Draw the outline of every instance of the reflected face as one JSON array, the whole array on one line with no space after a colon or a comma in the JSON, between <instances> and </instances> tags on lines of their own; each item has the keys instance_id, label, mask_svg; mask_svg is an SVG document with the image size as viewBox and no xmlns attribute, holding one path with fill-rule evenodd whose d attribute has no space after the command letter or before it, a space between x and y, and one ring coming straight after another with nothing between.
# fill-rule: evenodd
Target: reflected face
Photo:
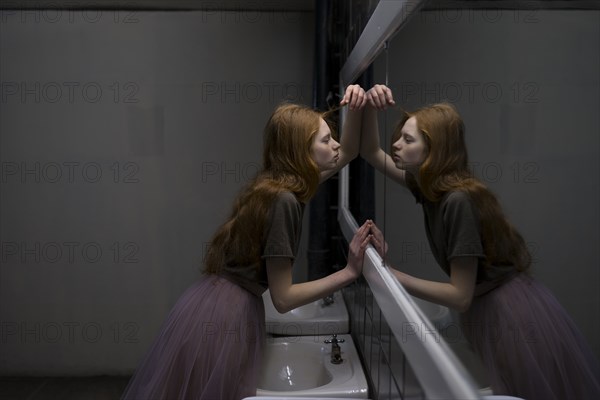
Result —
<instances>
[{"instance_id":1,"label":"reflected face","mask_svg":"<svg viewBox=\"0 0 600 400\"><path fill-rule=\"evenodd\" d=\"M331 132L326 122L321 117L319 130L313 139L313 142L311 148L311 156L321 171L331 170L335 168L339 159L339 154L340 144L332 137Z\"/></svg>"},{"instance_id":2,"label":"reflected face","mask_svg":"<svg viewBox=\"0 0 600 400\"><path fill-rule=\"evenodd\" d=\"M392 158L397 168L412 171L410 172L418 171L419 166L423 163L427 156L428 152L424 137L419 131L417 125L417 121L415 117L410 117L401 129L401 136L392 146Z\"/></svg>"}]
</instances>

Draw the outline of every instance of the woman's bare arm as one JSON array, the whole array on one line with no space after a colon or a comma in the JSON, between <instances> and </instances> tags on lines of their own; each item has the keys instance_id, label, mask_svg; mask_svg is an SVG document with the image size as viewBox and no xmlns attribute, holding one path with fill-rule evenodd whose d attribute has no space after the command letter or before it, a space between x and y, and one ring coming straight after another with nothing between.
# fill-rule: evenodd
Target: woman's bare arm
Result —
<instances>
[{"instance_id":1,"label":"woman's bare arm","mask_svg":"<svg viewBox=\"0 0 600 400\"><path fill-rule=\"evenodd\" d=\"M402 272L391 267L391 271L403 286L410 294L428 301L446 306L461 312L466 311L469 307L473 297L476 280L478 261L476 257L454 257L450 262L451 273L450 282L445 283L421 279ZM387 251L388 246L381 231L374 223L371 228L371 243L375 248L381 257L384 258Z\"/></svg>"},{"instance_id":2,"label":"woman's bare arm","mask_svg":"<svg viewBox=\"0 0 600 400\"><path fill-rule=\"evenodd\" d=\"M450 282L438 282L417 278L402 272L395 269L391 270L399 281L410 294L428 301L446 306L461 312L466 311L470 306L473 296L475 285L478 261L476 257L458 257L451 260L451 271Z\"/></svg>"},{"instance_id":3,"label":"woman's bare arm","mask_svg":"<svg viewBox=\"0 0 600 400\"><path fill-rule=\"evenodd\" d=\"M269 288L273 304L278 312L283 313L326 296L342 288L357 279L362 272L362 265L365 250L370 240L370 228L373 221L367 220L356 232L349 246L348 263L345 268L323 278L309 282L292 284L292 259L284 257L267 258L266 264Z\"/></svg>"},{"instance_id":4,"label":"woman's bare arm","mask_svg":"<svg viewBox=\"0 0 600 400\"><path fill-rule=\"evenodd\" d=\"M360 145L360 155L375 168L402 185L406 186L405 175L405 171L396 167L391 157L382 149L379 138L379 132L377 111L382 111L395 104L392 94L390 89L383 85L376 85L366 93L367 103L363 111L362 126Z\"/></svg>"}]
</instances>

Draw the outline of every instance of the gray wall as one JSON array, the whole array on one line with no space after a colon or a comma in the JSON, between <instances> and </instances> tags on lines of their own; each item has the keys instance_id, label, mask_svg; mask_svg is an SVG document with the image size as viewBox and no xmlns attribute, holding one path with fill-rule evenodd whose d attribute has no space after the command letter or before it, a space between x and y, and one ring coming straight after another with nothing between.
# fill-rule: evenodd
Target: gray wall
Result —
<instances>
[{"instance_id":1,"label":"gray wall","mask_svg":"<svg viewBox=\"0 0 600 400\"><path fill-rule=\"evenodd\" d=\"M551 289L584 333L596 354L600 357L600 262L598 249L600 220L599 209L599 125L600 16L598 11L480 10L421 12L391 41L388 64L389 84L394 90L397 103L409 110L430 103L448 100L456 105L467 125L467 141L473 170L498 196L509 218L526 238L534 259L533 274ZM398 268L423 278L443 280L445 276L433 258L424 232L422 211L408 191L377 174L377 220L384 228L390 246L389 261ZM387 124L385 144L398 117L398 110L380 116L382 124ZM376 61L376 77L379 82L385 82L385 54Z\"/></svg>"},{"instance_id":2,"label":"gray wall","mask_svg":"<svg viewBox=\"0 0 600 400\"><path fill-rule=\"evenodd\" d=\"M312 94L313 20L312 13L272 12L131 12L55 11L0 11L1 92L0 137L1 178L0 205L1 262L0 273L0 375L79 375L132 373L176 299L198 277L205 244L229 212L234 195L259 168L262 146L262 130L273 108L283 99L310 104ZM296 280L306 276L304 260L300 259Z\"/></svg>"}]
</instances>

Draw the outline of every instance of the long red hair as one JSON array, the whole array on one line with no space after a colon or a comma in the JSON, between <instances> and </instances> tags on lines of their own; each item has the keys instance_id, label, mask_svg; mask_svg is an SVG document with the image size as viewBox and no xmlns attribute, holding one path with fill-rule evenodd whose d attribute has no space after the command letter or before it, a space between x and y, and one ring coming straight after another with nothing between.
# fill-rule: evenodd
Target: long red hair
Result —
<instances>
[{"instance_id":1,"label":"long red hair","mask_svg":"<svg viewBox=\"0 0 600 400\"><path fill-rule=\"evenodd\" d=\"M265 227L269 211L277 195L284 191L290 191L302 202L306 203L316 193L320 178L320 170L311 157L311 147L314 138L319 129L322 114L305 106L293 104L282 104L276 108L266 125L264 133L263 164L261 171L257 175L238 195L234 202L229 219L215 232L204 258L204 272L209 273L218 273L225 262L226 258L240 265L248 265L259 262L265 233Z\"/></svg>"},{"instance_id":2,"label":"long red hair","mask_svg":"<svg viewBox=\"0 0 600 400\"><path fill-rule=\"evenodd\" d=\"M468 165L468 156L465 141L465 127L462 119L452 104L440 103L418 109L414 112L405 112L393 134L392 144L399 138L401 129L409 118L415 117L419 131L423 136L427 147L428 153L418 172L420 189L425 197L432 202L440 201L447 192L459 190L467 193L473 201L479 215L483 246L488 265L513 265L520 271L527 271L531 264L531 257L523 238L505 216L497 198L481 181L474 177Z\"/></svg>"}]
</instances>

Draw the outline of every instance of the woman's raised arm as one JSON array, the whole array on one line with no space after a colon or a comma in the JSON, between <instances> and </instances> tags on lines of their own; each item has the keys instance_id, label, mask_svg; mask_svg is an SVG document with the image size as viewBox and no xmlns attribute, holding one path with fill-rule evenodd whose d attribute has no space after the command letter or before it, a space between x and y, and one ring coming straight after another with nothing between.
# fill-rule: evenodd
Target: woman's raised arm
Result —
<instances>
[{"instance_id":1,"label":"woman's raised arm","mask_svg":"<svg viewBox=\"0 0 600 400\"><path fill-rule=\"evenodd\" d=\"M321 177L320 182L324 181L336 173L351 161L359 155L360 137L362 126L362 115L363 109L366 103L366 95L364 90L358 85L351 85L346 88L344 96L340 102L340 106L348 106L348 111L342 127L342 133L340 143L340 156L336 168L321 172Z\"/></svg>"},{"instance_id":2,"label":"woman's raised arm","mask_svg":"<svg viewBox=\"0 0 600 400\"><path fill-rule=\"evenodd\" d=\"M382 111L395 104L391 91L386 85L374 85L366 94L367 104L363 112L362 121L362 128L360 144L360 155L370 164L378 170L402 185L406 186L405 177L405 171L396 167L391 157L382 149L380 144L377 111Z\"/></svg>"}]
</instances>

